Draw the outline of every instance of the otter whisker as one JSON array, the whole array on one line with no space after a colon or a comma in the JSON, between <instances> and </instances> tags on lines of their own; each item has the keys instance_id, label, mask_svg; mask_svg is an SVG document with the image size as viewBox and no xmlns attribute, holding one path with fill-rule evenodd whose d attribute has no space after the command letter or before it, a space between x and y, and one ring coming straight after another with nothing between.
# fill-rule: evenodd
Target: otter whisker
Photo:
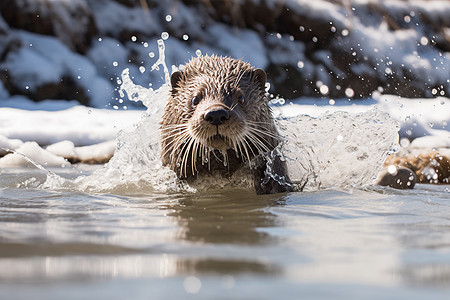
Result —
<instances>
[{"instance_id":1,"label":"otter whisker","mask_svg":"<svg viewBox=\"0 0 450 300\"><path fill-rule=\"evenodd\" d=\"M193 138L191 138L188 147L187 146L186 151L183 157L183 169L185 177L187 177L187 168L189 157L189 153L191 153L193 149L192 149L193 144L195 141L195 139Z\"/></svg>"},{"instance_id":2,"label":"otter whisker","mask_svg":"<svg viewBox=\"0 0 450 300\"><path fill-rule=\"evenodd\" d=\"M195 175L196 167L196 161L197 149L198 143L194 138L194 143L192 147L191 156L191 167L192 175Z\"/></svg>"},{"instance_id":3,"label":"otter whisker","mask_svg":"<svg viewBox=\"0 0 450 300\"><path fill-rule=\"evenodd\" d=\"M261 144L266 149L268 149L265 151L269 151L269 147L267 146L271 146L271 143L265 138L259 135L250 129L249 130L249 136L251 136L253 140L257 140L259 144Z\"/></svg>"},{"instance_id":4,"label":"otter whisker","mask_svg":"<svg viewBox=\"0 0 450 300\"><path fill-rule=\"evenodd\" d=\"M172 136L170 137L174 139L170 141L170 142L166 144L164 148L161 150L165 153L167 153L167 151L166 151L170 145L174 143L175 147L173 147L171 152L173 152L177 150L178 149L178 145L187 138L189 137L189 132L185 131L187 132L184 132L178 136L176 137Z\"/></svg>"},{"instance_id":5,"label":"otter whisker","mask_svg":"<svg viewBox=\"0 0 450 300\"><path fill-rule=\"evenodd\" d=\"M244 148L244 151L249 162L251 160L250 157L247 147L247 145L250 147L247 142L245 138L241 139L240 140L240 145L241 143L243 150Z\"/></svg>"},{"instance_id":6,"label":"otter whisker","mask_svg":"<svg viewBox=\"0 0 450 300\"><path fill-rule=\"evenodd\" d=\"M270 150L267 144L269 144L270 146L270 143L266 140L265 139L261 140L259 136L254 134L253 132L249 132L249 137L253 138L251 140L252 144L253 143L260 153L270 151ZM264 144L264 141L268 143L266 144L265 142Z\"/></svg>"},{"instance_id":7,"label":"otter whisker","mask_svg":"<svg viewBox=\"0 0 450 300\"><path fill-rule=\"evenodd\" d=\"M266 131L262 130L258 128L252 127L249 126L249 131L253 131L252 132L262 136L265 136L277 140L281 139L281 136L277 134L273 134Z\"/></svg>"},{"instance_id":8,"label":"otter whisker","mask_svg":"<svg viewBox=\"0 0 450 300\"><path fill-rule=\"evenodd\" d=\"M189 136L177 157L176 161L180 161L180 169L186 178L187 174L186 169L187 161L190 150L190 148L193 142L193 138L190 136ZM175 150L171 152L174 154ZM181 162L180 160L181 158Z\"/></svg>"},{"instance_id":9,"label":"otter whisker","mask_svg":"<svg viewBox=\"0 0 450 300\"><path fill-rule=\"evenodd\" d=\"M163 137L161 140L162 144L163 143L169 140L169 144L173 143L175 140L173 139L179 139L181 137L186 135L187 133L187 131L184 131L176 133Z\"/></svg>"},{"instance_id":10,"label":"otter whisker","mask_svg":"<svg viewBox=\"0 0 450 300\"><path fill-rule=\"evenodd\" d=\"M233 111L238 105L238 103L236 103L230 107L230 111Z\"/></svg>"}]
</instances>

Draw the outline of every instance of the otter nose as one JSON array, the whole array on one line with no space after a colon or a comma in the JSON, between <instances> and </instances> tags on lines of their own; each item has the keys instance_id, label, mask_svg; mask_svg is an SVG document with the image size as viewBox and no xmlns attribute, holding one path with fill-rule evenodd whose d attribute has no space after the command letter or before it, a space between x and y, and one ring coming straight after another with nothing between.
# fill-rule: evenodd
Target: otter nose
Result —
<instances>
[{"instance_id":1,"label":"otter nose","mask_svg":"<svg viewBox=\"0 0 450 300\"><path fill-rule=\"evenodd\" d=\"M230 117L230 115L228 111L224 109L218 109L216 110L211 110L207 112L204 116L204 119L208 122L213 125L220 125L226 122Z\"/></svg>"}]
</instances>

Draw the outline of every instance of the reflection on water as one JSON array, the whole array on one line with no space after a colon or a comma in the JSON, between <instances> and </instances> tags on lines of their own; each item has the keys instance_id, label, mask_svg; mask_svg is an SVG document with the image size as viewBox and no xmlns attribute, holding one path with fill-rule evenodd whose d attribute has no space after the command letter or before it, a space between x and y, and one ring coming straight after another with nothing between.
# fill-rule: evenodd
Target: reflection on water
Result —
<instances>
[{"instance_id":1,"label":"reflection on water","mask_svg":"<svg viewBox=\"0 0 450 300\"><path fill-rule=\"evenodd\" d=\"M77 294L87 293L83 284L95 285L100 294L102 289L98 282L108 283L108 289L118 280L125 280L124 288L130 284L139 290L159 287L160 298L180 297L189 292L205 293L203 299L219 298L225 287L230 294L246 299L255 292L259 299L272 299L279 296L282 289L284 298L289 298L297 287L314 287L312 293L331 289L340 290L344 295L360 286L360 293L368 288L381 287L409 299L423 294L411 291L424 286L424 291L445 292L450 282L450 211L448 187L420 185L412 191L398 191L387 188L348 191L332 190L276 195L257 196L246 190L211 191L199 193L163 194L131 193L130 189L120 194L88 194L77 191L40 189L16 187L17 173L2 172L0 176L0 291L0 298L7 299L16 292L15 284L20 283L23 290L33 291L34 287L77 285ZM20 180L41 180L38 174L26 170L20 176ZM190 290L188 283L192 283L197 289ZM179 287L181 295L175 292Z\"/></svg>"},{"instance_id":2,"label":"reflection on water","mask_svg":"<svg viewBox=\"0 0 450 300\"><path fill-rule=\"evenodd\" d=\"M267 233L262 229L276 226L276 217L265 209L278 204L281 196L257 196L249 191L229 191L225 194L204 193L199 195L194 195L181 199L168 208L173 211L168 215L175 218L179 227L177 237L181 240L185 240L197 245L206 245L206 249L211 248L211 253L204 257L194 257L180 259L177 263L177 270L182 273L193 273L218 272L226 274L247 273L269 274L273 275L280 272L279 267L258 260L253 253L255 247L261 249L265 246L269 246L276 243L277 238Z\"/></svg>"},{"instance_id":3,"label":"reflection on water","mask_svg":"<svg viewBox=\"0 0 450 300\"><path fill-rule=\"evenodd\" d=\"M173 210L169 215L175 217L180 228L179 238L194 242L199 242L217 244L263 245L264 244L269 244L274 237L259 229L276 226L276 217L265 208L276 205L280 199L279 195L272 196L268 195L262 196L255 196L254 193L246 191L232 191L225 194L226 195L206 193L199 195L193 195L180 200L169 208Z\"/></svg>"}]
</instances>

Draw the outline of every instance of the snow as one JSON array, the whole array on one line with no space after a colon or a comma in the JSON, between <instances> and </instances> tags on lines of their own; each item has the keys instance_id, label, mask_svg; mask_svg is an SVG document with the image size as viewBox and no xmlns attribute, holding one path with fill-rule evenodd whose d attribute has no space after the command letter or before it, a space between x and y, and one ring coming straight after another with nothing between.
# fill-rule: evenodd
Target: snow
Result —
<instances>
[{"instance_id":1,"label":"snow","mask_svg":"<svg viewBox=\"0 0 450 300\"><path fill-rule=\"evenodd\" d=\"M54 38L22 31L15 31L17 37L21 42L25 46L10 55L9 59L0 65L0 68L8 70L8 74L13 80L16 86L33 90L42 84L59 82L62 77L67 76L73 80L78 82L90 95L92 106L97 107L105 107L105 100L112 101L114 88L112 84L105 79L99 76L95 67L87 58L71 51L61 42Z\"/></svg>"},{"instance_id":2,"label":"snow","mask_svg":"<svg viewBox=\"0 0 450 300\"><path fill-rule=\"evenodd\" d=\"M41 148L36 142L26 142L16 149L15 148L15 153L7 155L1 158L0 159L0 168L17 167L22 167L32 165L31 160L34 162L46 167L63 167L71 165L65 159Z\"/></svg>"},{"instance_id":3,"label":"snow","mask_svg":"<svg viewBox=\"0 0 450 300\"><path fill-rule=\"evenodd\" d=\"M0 147L14 150L44 165L53 166L68 165L63 157L84 161L103 161L112 156L117 144L116 138L120 131L128 131L135 127L143 115L143 111L137 110L116 110L98 109L81 106L73 106L65 102L58 103L61 107L68 106L61 110L55 110L54 101L50 102L37 103L24 101L20 103L24 109L4 107L0 107ZM372 99L368 99L360 101L348 101L348 99L337 99L332 101L312 99L300 99L280 105L276 100L272 100L272 107L275 115L279 118L290 117L300 115L308 115L315 118L326 113L336 113L340 111L345 111L354 114L368 111L374 108L387 113L398 122L400 138L407 138L413 142L406 144L411 148L429 149L438 148L446 149L450 147L450 99L443 97L432 99L409 99L388 95L378 95ZM30 164L18 154L10 154L0 159L0 167L22 166ZM6 155L6 150L0 150L0 155Z\"/></svg>"},{"instance_id":4,"label":"snow","mask_svg":"<svg viewBox=\"0 0 450 300\"><path fill-rule=\"evenodd\" d=\"M75 106L67 109L58 111L28 110L13 108L0 108L0 135L8 139L17 139L23 141L34 141L43 146L50 145L65 140L69 140L77 146L85 146L99 143L115 139L119 131L131 127L139 121L142 111L121 111L115 110L97 109L81 106Z\"/></svg>"}]
</instances>

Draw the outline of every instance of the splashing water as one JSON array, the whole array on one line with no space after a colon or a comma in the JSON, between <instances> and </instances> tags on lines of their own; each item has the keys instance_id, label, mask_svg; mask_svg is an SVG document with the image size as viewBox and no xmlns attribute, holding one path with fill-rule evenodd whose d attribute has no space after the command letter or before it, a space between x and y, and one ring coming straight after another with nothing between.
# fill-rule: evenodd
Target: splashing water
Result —
<instances>
[{"instance_id":1,"label":"splashing water","mask_svg":"<svg viewBox=\"0 0 450 300\"><path fill-rule=\"evenodd\" d=\"M346 112L339 112L323 115L317 118L302 115L288 119L281 119L277 121L278 128L285 138L285 142L280 146L287 163L291 180L295 182L307 182L306 188L317 189L323 187L336 187L347 188L362 187L372 184L376 178L382 164L389 153L396 151L398 138L398 128L396 122L391 119L389 115L375 109L364 113L353 115Z\"/></svg>"},{"instance_id":2,"label":"splashing water","mask_svg":"<svg viewBox=\"0 0 450 300\"><path fill-rule=\"evenodd\" d=\"M306 182L306 188L311 190L329 187L359 188L373 183L387 154L395 148L398 140L397 125L388 115L376 110L355 115L343 112L324 115L318 118L301 115L287 119L279 116L276 120L279 133L285 139L274 151L281 152L288 165L289 176L294 183L303 186ZM166 83L157 90L136 85L131 80L128 69L122 71L120 93L126 93L131 101L141 101L147 108L133 132L121 132L118 137L118 146L112 159L106 165L89 176L80 177L72 181L67 180L63 182L52 177L42 187L49 188L58 188L63 187L79 189L90 192L144 192L149 191L167 192L194 191L215 188L237 187L244 188L252 187L253 183L247 173L238 171L229 179L213 177L205 178L193 185L189 185L184 181L179 180L174 172L163 166L160 159L160 139L159 124L170 90L170 74L165 63L164 41L158 40L159 58L151 70L159 70L159 66L163 67Z\"/></svg>"}]
</instances>

